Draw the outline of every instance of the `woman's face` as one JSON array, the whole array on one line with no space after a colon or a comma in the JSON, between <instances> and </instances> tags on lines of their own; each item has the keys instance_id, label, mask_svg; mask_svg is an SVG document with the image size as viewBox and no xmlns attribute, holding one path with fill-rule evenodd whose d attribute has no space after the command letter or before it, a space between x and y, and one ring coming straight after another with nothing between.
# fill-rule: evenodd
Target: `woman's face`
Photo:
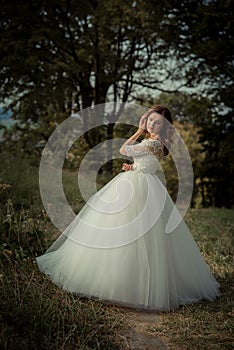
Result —
<instances>
[{"instance_id":1,"label":"woman's face","mask_svg":"<svg viewBox=\"0 0 234 350\"><path fill-rule=\"evenodd\" d=\"M154 112L150 114L147 120L147 123L146 128L149 133L154 134L159 134L163 126L164 122L164 117L160 114L156 113L158 112Z\"/></svg>"}]
</instances>

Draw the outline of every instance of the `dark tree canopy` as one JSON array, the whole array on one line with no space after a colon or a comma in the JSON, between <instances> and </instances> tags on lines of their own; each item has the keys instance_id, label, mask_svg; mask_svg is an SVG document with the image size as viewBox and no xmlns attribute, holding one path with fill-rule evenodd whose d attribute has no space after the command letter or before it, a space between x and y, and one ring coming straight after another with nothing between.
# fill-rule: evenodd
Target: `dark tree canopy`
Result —
<instances>
[{"instance_id":1,"label":"dark tree canopy","mask_svg":"<svg viewBox=\"0 0 234 350\"><path fill-rule=\"evenodd\" d=\"M36 0L32 1L24 0L2 0L0 18L0 103L4 104L13 111L13 116L18 122L10 132L5 133L5 139L14 149L14 141L17 140L17 147L28 151L30 155L36 150L40 152L44 144L56 126L71 114L74 108L81 109L97 104L112 101L122 102L140 99L140 95L148 93L153 100L160 91L174 93L183 90L196 95L196 104L196 124L202 127L201 141L206 150L207 158L206 174L216 173L218 183L224 166L230 184L233 173L232 158L233 138L234 49L233 36L234 26L232 1L226 0L146 0L119 0L115 1L95 0ZM113 137L114 124L119 115L113 115L104 131L97 135L85 135L87 144L92 147L105 132L109 139ZM178 98L173 108L178 109L181 102ZM209 105L207 112L202 108ZM188 113L186 119L192 119ZM204 99L209 100L203 105Z\"/></svg>"},{"instance_id":2,"label":"dark tree canopy","mask_svg":"<svg viewBox=\"0 0 234 350\"><path fill-rule=\"evenodd\" d=\"M125 101L136 94L135 88L144 87L157 90L173 91L169 83L177 82L175 90L180 86L195 87L203 80L209 88L219 90L233 83L233 10L230 1L145 1L141 0L133 1L82 1L66 0L29 2L25 0L15 2L2 0L0 21L1 31L0 47L1 51L0 81L1 85L1 99L7 98L11 101L19 101L27 107L31 108L30 115L35 109L34 102L40 109L50 103L61 111L71 104L72 95L80 108L104 102L108 99Z\"/></svg>"},{"instance_id":3,"label":"dark tree canopy","mask_svg":"<svg viewBox=\"0 0 234 350\"><path fill-rule=\"evenodd\" d=\"M3 7L1 24L2 30L1 48L2 52L1 75L2 97L12 98L12 91L16 100L20 94L27 94L30 101L32 93L38 93L42 101L48 100L48 94L53 99L71 99L71 95L75 93L81 108L106 101L108 92L113 94L115 99L126 101L132 89L132 78L135 73L141 78L140 72L146 73L147 68L152 64L152 59L156 51L167 50L167 44L159 40L159 24L153 20L153 6L146 5L144 1L110 1L68 1L20 1L16 3L7 0ZM157 14L163 18L163 7L157 6Z\"/></svg>"}]
</instances>

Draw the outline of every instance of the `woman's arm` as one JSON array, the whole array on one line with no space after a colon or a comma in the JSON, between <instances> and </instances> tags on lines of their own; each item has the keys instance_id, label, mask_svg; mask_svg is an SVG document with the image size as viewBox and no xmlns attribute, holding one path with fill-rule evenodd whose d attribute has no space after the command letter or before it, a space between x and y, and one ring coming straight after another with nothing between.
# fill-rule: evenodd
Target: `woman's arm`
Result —
<instances>
[{"instance_id":1,"label":"woman's arm","mask_svg":"<svg viewBox=\"0 0 234 350\"><path fill-rule=\"evenodd\" d=\"M136 133L131 136L122 146L123 147L121 147L119 152L123 155L127 155L127 153L125 149L125 146L134 144L137 139L142 135L143 131L138 129Z\"/></svg>"},{"instance_id":2,"label":"woman's arm","mask_svg":"<svg viewBox=\"0 0 234 350\"><path fill-rule=\"evenodd\" d=\"M146 117L147 116L143 115L140 120L138 130L122 145L119 152L123 155L127 155L127 153L125 149L125 146L134 144L134 143L143 133L145 129Z\"/></svg>"}]
</instances>

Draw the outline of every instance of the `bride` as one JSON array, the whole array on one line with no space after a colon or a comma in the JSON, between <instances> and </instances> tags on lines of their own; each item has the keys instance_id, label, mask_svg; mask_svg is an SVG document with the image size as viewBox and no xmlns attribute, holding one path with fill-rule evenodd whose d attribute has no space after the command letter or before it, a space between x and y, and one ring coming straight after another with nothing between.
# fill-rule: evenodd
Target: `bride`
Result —
<instances>
[{"instance_id":1,"label":"bride","mask_svg":"<svg viewBox=\"0 0 234 350\"><path fill-rule=\"evenodd\" d=\"M37 258L37 263L41 271L49 276L52 281L60 287L73 293L131 307L163 311L169 311L183 305L205 299L211 301L220 295L219 286L206 263L184 220L181 218L180 223L170 234L166 234L166 226L174 205L165 187L156 175L160 165L159 160L169 154L172 128L172 118L169 110L164 106L158 105L151 108L140 120L137 132L126 141L119 150L122 155L132 157L134 161L133 165L123 164L123 171L91 197L73 221L48 250L45 254ZM141 136L145 136L140 143L135 143Z\"/></svg>"}]
</instances>

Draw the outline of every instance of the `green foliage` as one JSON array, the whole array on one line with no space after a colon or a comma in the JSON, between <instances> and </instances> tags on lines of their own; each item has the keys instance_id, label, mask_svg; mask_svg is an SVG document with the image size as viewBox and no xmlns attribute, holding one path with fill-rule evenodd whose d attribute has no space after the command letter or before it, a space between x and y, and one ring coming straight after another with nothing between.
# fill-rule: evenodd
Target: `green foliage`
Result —
<instances>
[{"instance_id":1,"label":"green foliage","mask_svg":"<svg viewBox=\"0 0 234 350\"><path fill-rule=\"evenodd\" d=\"M51 230L49 227L49 222L44 210L41 211L37 210L28 210L22 209L16 212L12 202L9 198L6 204L6 208L0 211L0 233L1 244L0 248L2 253L16 260L20 261L34 258L34 257L43 253L47 247L47 237Z\"/></svg>"},{"instance_id":2,"label":"green foliage","mask_svg":"<svg viewBox=\"0 0 234 350\"><path fill-rule=\"evenodd\" d=\"M187 84L192 86L204 78L205 85L209 85L213 91L221 91L229 87L233 81L233 51L234 39L233 35L234 29L234 19L232 2L228 0L221 1L217 0L211 1L189 1L183 0L179 2L171 1L167 2L171 9L171 21L165 24L165 36L170 35L169 32L170 27L173 26L174 46L179 48L179 56L184 59L184 63L188 72L187 77ZM197 63L193 65L191 71L189 68L191 61L194 62L194 57Z\"/></svg>"},{"instance_id":3,"label":"green foliage","mask_svg":"<svg viewBox=\"0 0 234 350\"><path fill-rule=\"evenodd\" d=\"M74 111L108 101L127 101L131 98L141 100L141 96L135 96L142 87L147 93L163 91L177 92L187 90L197 94L197 98L192 98L188 94L160 95L160 100L166 102L179 120L187 121L201 128L200 139L206 154L203 167L198 167L202 172L202 183L206 188L207 178L212 192L210 198L203 201L203 205L232 206L233 190L233 102L233 31L234 21L231 1L153 1L78 1L35 1L31 3L25 0L18 2L3 0L1 4L0 25L1 30L0 47L2 53L0 64L0 94L1 102L10 108L17 123L3 133L4 147L13 152L17 150L29 155L34 165L38 164L44 145L55 128ZM113 137L113 124L119 119L117 114L102 130L93 130L87 133L83 139L86 147L91 148L104 139ZM74 146L71 152L75 154L74 165L79 165L80 160ZM71 170L73 166L68 155L66 164ZM107 170L113 172L111 161L106 166ZM146 104L154 100L154 96L150 96Z\"/></svg>"},{"instance_id":4,"label":"green foliage","mask_svg":"<svg viewBox=\"0 0 234 350\"><path fill-rule=\"evenodd\" d=\"M19 152L13 155L7 152L2 152L0 159L1 163L0 180L0 184L7 184L10 186L1 193L1 206L2 210L6 202L10 197L13 202L14 206L17 210L22 207L28 209L32 206L42 207L41 206L39 190L38 167L31 165L28 159L22 158L22 154Z\"/></svg>"},{"instance_id":5,"label":"green foliage","mask_svg":"<svg viewBox=\"0 0 234 350\"><path fill-rule=\"evenodd\" d=\"M2 1L1 8L0 24L1 32L0 47L2 51L0 70L1 102L9 107L13 113L13 117L17 122L12 128L4 133L5 145L12 151L19 148L35 158L34 161L39 158L43 147L56 126L69 116L74 109L83 109L95 104L106 102L112 95L112 100L118 100L127 101L132 89L132 75L137 72L138 77L145 76L145 71L152 63L151 58L158 52L157 47L167 49L167 45L157 40L158 34L156 29L159 25L153 20L152 13L156 9L150 4L146 5L144 1L139 0L134 3L123 1L78 1L34 1L33 4L23 1L17 3L10 1ZM95 144L94 140L99 133L96 129L95 134L91 132L86 133L85 141L90 148ZM157 13L163 18L164 6L157 6Z\"/></svg>"},{"instance_id":6,"label":"green foliage","mask_svg":"<svg viewBox=\"0 0 234 350\"><path fill-rule=\"evenodd\" d=\"M234 184L233 180L234 176L234 159L232 150L234 145L233 111L227 109L215 98L207 98L199 96L191 96L185 93L166 94L162 92L157 99L148 98L152 105L160 102L168 106L171 110L176 121L175 126L182 136L189 151L192 160L195 180L193 201L197 196L199 204L204 207L213 206L230 208L233 206L234 190ZM147 96L141 96L141 98L147 99Z\"/></svg>"},{"instance_id":7,"label":"green foliage","mask_svg":"<svg viewBox=\"0 0 234 350\"><path fill-rule=\"evenodd\" d=\"M156 40L158 23L150 16L155 9L152 3L146 6L145 1L137 0L133 6L132 2L119 0L114 2L96 1L80 2L72 1L68 3L61 1L53 3L36 1L30 5L26 0L16 4L11 1L3 1L0 25L2 30L1 45L4 52L2 61L0 78L3 98L13 97L10 91L14 91L14 101L11 108L15 107L15 102L20 100L24 109L25 119L31 118L35 121L48 106L54 107L58 113L65 110L71 111L72 96L74 92L78 107L85 108L93 103L98 104L106 101L107 94L110 87L115 89L115 98L121 94L124 101L126 101L132 86L130 78L135 71L138 75L151 64L150 60L153 54L153 48L163 47L163 43ZM157 6L157 14L163 17L164 6ZM105 18L109 19L108 24ZM18 111L22 111L21 106Z\"/></svg>"}]
</instances>

